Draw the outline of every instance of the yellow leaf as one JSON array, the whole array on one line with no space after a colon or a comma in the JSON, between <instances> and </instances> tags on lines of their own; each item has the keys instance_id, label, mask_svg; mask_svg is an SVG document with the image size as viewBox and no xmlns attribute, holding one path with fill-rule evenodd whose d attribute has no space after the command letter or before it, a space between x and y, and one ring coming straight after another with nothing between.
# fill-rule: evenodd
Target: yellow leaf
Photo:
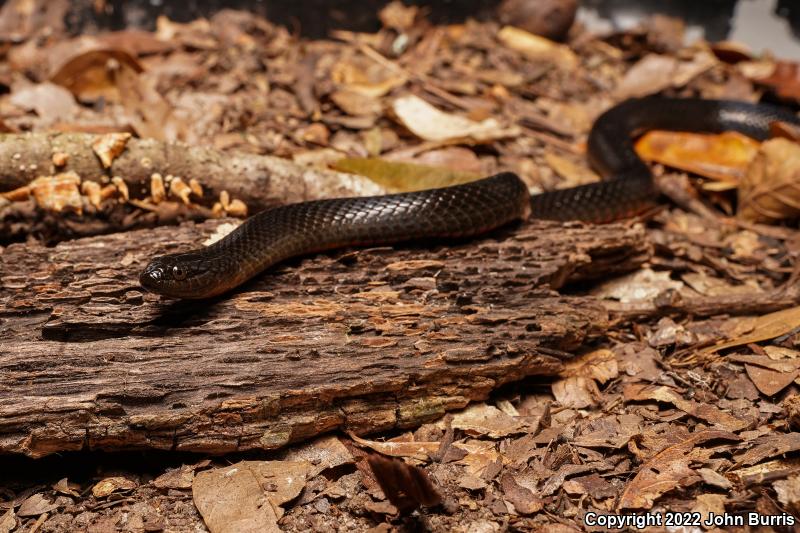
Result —
<instances>
[{"instance_id":1,"label":"yellow leaf","mask_svg":"<svg viewBox=\"0 0 800 533\"><path fill-rule=\"evenodd\" d=\"M333 165L336 170L364 176L389 189L400 191L415 191L464 183L478 179L480 175L469 172L453 170L446 168L389 161L378 158L346 158L338 161Z\"/></svg>"}]
</instances>

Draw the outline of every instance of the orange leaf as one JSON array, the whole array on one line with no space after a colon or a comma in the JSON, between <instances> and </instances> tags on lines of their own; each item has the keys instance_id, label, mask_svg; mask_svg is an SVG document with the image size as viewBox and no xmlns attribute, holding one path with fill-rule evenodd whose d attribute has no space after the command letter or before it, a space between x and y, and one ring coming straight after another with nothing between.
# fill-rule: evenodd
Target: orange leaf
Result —
<instances>
[{"instance_id":1,"label":"orange leaf","mask_svg":"<svg viewBox=\"0 0 800 533\"><path fill-rule=\"evenodd\" d=\"M796 62L782 61L778 61L774 69L770 75L759 79L753 80L772 89L778 97L789 100L800 101L800 64Z\"/></svg>"},{"instance_id":2,"label":"orange leaf","mask_svg":"<svg viewBox=\"0 0 800 533\"><path fill-rule=\"evenodd\" d=\"M758 142L737 132L726 132L718 135L654 130L641 137L636 144L636 152L644 159L720 181L736 182L744 176L751 161L755 156L759 147Z\"/></svg>"}]
</instances>

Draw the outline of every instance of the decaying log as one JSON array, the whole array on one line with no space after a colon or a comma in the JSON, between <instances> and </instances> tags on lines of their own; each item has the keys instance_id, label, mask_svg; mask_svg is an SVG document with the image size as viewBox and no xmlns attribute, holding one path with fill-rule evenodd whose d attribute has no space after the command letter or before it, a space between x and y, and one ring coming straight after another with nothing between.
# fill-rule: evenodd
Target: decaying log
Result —
<instances>
[{"instance_id":1,"label":"decaying log","mask_svg":"<svg viewBox=\"0 0 800 533\"><path fill-rule=\"evenodd\" d=\"M66 450L152 448L221 453L259 448L271 449L340 427L359 433L414 426L487 395L494 387L531 375L551 375L562 369L561 359L604 336L608 318L604 307L590 298L560 295L553 291L568 282L632 270L648 259L651 250L642 228L617 225L591 227L534 221L469 242L435 243L341 251L291 261L276 267L233 294L208 302L170 302L140 291L136 275L152 255L194 247L222 223L218 220L68 241L49 249L36 243L9 245L0 257L0 451L39 456Z\"/></svg>"},{"instance_id":2,"label":"decaying log","mask_svg":"<svg viewBox=\"0 0 800 533\"><path fill-rule=\"evenodd\" d=\"M373 182L360 176L315 168L304 167L282 158L238 152L223 152L207 147L132 138L127 141L124 150L106 170L91 146L101 136L77 133L44 134L40 133L0 135L0 182L3 192L23 186L39 176L74 170L84 180L97 180L111 176L121 176L127 183L133 194L149 195L150 177L154 172L182 177L187 182L194 178L208 190L209 206L215 200L220 191L225 190L255 210L282 203L291 203L312 199L353 195L358 196L381 194L384 190ZM63 166L55 167L52 156L60 153L68 156Z\"/></svg>"},{"instance_id":3,"label":"decaying log","mask_svg":"<svg viewBox=\"0 0 800 533\"><path fill-rule=\"evenodd\" d=\"M97 208L90 208L81 216L68 211L56 213L55 220L65 221L69 227L49 222L52 215L35 208L34 202L6 201L0 196L0 243L31 233L53 240L125 230L134 227L148 227L177 219L206 219L223 190L232 198L242 201L252 213L274 205L322 198L377 195L387 192L384 188L364 177L318 168L304 167L282 158L238 152L224 152L207 147L162 142L151 139L128 139L122 151L106 169L93 149L93 144L105 136L74 133L53 134L0 134L0 194L26 186L37 177L73 172L82 180L106 184L113 177L120 177L125 183L131 198L141 200L151 196L151 176L155 173L180 177L186 184L195 179L203 188L203 197L191 196L192 203L207 209L198 209L180 205L158 210L154 204L152 213L116 202L107 202Z\"/></svg>"}]
</instances>

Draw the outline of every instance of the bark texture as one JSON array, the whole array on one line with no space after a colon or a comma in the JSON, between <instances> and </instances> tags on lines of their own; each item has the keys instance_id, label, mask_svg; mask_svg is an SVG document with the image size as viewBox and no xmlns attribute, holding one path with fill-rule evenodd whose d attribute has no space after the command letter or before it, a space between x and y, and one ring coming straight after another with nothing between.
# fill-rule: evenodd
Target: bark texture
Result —
<instances>
[{"instance_id":1,"label":"bark texture","mask_svg":"<svg viewBox=\"0 0 800 533\"><path fill-rule=\"evenodd\" d=\"M41 208L31 199L7 200L0 195L0 243L24 239L27 234L52 242L78 237L174 223L179 220L202 220L212 215L208 208L217 202L222 191L245 203L251 214L275 205L324 198L377 195L387 193L385 188L361 176L299 165L285 159L263 155L235 152L224 152L206 147L131 138L109 167L105 169L92 144L105 139L102 135L71 133L55 134L31 133L0 135L0 194L24 187L38 177L74 171L82 180L105 184L114 176L124 181L131 199L135 201L150 198L151 176L155 173L177 176L187 183L194 178L203 188L203 197L191 196L191 206L172 201L150 206L148 211L126 202L106 201L100 206L85 205L81 215L68 210L53 212ZM57 153L66 162L57 168L53 161Z\"/></svg>"},{"instance_id":2,"label":"bark texture","mask_svg":"<svg viewBox=\"0 0 800 533\"><path fill-rule=\"evenodd\" d=\"M608 322L607 310L593 299L558 295L554 290L569 282L627 271L647 260L651 251L643 230L619 225L592 227L534 221L468 242L423 244L340 251L294 260L276 267L231 295L207 302L169 302L141 292L137 275L152 255L194 248L224 222L209 221L67 241L51 248L35 244L11 244L0 255L0 451L39 456L67 450L153 448L221 453L259 448L271 449L341 427L359 433L415 426L486 395L499 385L531 375L555 375L571 352L604 335Z\"/></svg>"}]
</instances>

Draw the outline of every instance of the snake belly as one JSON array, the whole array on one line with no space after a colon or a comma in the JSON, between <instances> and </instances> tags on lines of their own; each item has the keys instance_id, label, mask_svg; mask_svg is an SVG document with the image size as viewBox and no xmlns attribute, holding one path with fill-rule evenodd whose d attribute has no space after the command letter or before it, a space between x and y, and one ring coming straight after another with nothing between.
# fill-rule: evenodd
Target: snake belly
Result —
<instances>
[{"instance_id":1,"label":"snake belly","mask_svg":"<svg viewBox=\"0 0 800 533\"><path fill-rule=\"evenodd\" d=\"M472 237L529 216L543 219L606 222L640 213L655 204L657 193L650 169L634 152L633 137L647 130L658 129L706 132L737 131L760 140L769 137L770 123L782 121L800 126L800 120L790 111L767 105L732 101L649 97L627 100L603 113L594 123L588 139L588 154L591 165L607 179L600 182L530 196L527 186L516 174L506 172L462 185L389 195L309 201L272 208L252 216L224 238L207 247L189 252L159 256L150 262L140 276L140 283L147 290L167 297L188 299L209 298L229 291L273 265L291 257L342 247L387 244L418 239Z\"/></svg>"}]
</instances>

